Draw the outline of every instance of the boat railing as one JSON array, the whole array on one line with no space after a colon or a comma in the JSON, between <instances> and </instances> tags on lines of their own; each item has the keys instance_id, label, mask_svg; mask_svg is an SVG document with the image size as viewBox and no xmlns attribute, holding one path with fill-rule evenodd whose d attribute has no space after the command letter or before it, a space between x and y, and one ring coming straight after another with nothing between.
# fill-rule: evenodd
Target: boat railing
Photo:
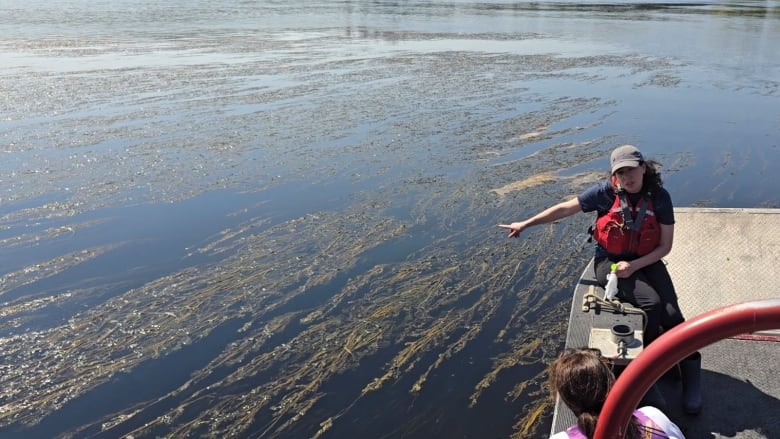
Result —
<instances>
[{"instance_id":1,"label":"boat railing","mask_svg":"<svg viewBox=\"0 0 780 439\"><path fill-rule=\"evenodd\" d=\"M775 329L780 329L780 297L729 305L706 312L686 321L664 334L644 349L641 355L630 363L622 373L609 394L600 415L594 437L598 439L621 439L625 437L633 409L658 378L682 359L704 347L724 339L742 334Z\"/></svg>"}]
</instances>

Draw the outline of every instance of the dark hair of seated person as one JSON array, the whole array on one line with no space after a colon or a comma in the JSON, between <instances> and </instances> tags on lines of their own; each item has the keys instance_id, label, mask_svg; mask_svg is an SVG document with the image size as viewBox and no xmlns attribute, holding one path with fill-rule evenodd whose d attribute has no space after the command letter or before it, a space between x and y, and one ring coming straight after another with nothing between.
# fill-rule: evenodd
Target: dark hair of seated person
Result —
<instances>
[{"instance_id":1,"label":"dark hair of seated person","mask_svg":"<svg viewBox=\"0 0 780 439\"><path fill-rule=\"evenodd\" d=\"M608 394L616 380L609 360L603 357L598 349L583 348L581 349L566 349L551 365L549 369L549 379L553 396L558 395L561 399L577 418L577 426L589 439L593 438L598 418ZM626 435L627 439L640 438L638 420L633 416Z\"/></svg>"}]
</instances>

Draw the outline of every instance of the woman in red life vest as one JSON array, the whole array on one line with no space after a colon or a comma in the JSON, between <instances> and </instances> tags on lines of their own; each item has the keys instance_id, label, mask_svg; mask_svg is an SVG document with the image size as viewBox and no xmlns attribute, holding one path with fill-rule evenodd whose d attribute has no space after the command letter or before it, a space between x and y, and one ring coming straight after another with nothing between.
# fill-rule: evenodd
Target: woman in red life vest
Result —
<instances>
[{"instance_id":1,"label":"woman in red life vest","mask_svg":"<svg viewBox=\"0 0 780 439\"><path fill-rule=\"evenodd\" d=\"M595 242L595 275L601 286L606 285L606 278L613 263L617 265L618 298L644 310L647 316L644 338L645 345L649 344L663 332L683 322L684 318L678 304L675 288L665 265L661 259L671 251L674 233L674 215L671 197L663 186L656 162L646 160L634 145L622 145L611 153L611 177L590 187L576 197L553 206L524 221L498 225L509 231L508 237L518 237L527 227L549 223L582 212L597 212L597 217L593 235ZM690 370L691 378L686 388L685 408L690 413L699 413L701 402L698 383L700 357L697 353L680 363L684 373Z\"/></svg>"}]
</instances>

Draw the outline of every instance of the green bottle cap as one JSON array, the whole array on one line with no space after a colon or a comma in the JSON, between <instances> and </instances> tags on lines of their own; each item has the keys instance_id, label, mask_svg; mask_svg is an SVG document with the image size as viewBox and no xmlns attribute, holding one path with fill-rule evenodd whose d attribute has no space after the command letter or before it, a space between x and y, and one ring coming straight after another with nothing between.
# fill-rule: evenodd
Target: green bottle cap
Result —
<instances>
[{"instance_id":1,"label":"green bottle cap","mask_svg":"<svg viewBox=\"0 0 780 439\"><path fill-rule=\"evenodd\" d=\"M611 271L615 272L617 269L617 265L618 264L614 263L612 264L611 265Z\"/></svg>"}]
</instances>

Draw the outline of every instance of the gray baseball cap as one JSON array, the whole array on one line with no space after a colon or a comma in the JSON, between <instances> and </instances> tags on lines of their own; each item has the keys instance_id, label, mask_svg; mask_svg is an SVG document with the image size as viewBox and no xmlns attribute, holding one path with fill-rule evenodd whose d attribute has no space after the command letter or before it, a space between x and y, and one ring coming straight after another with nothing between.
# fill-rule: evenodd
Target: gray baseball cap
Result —
<instances>
[{"instance_id":1,"label":"gray baseball cap","mask_svg":"<svg viewBox=\"0 0 780 439\"><path fill-rule=\"evenodd\" d=\"M614 150L611 155L611 173L614 174L619 169L625 167L636 167L640 165L645 161L639 149L632 145L622 145Z\"/></svg>"}]
</instances>

